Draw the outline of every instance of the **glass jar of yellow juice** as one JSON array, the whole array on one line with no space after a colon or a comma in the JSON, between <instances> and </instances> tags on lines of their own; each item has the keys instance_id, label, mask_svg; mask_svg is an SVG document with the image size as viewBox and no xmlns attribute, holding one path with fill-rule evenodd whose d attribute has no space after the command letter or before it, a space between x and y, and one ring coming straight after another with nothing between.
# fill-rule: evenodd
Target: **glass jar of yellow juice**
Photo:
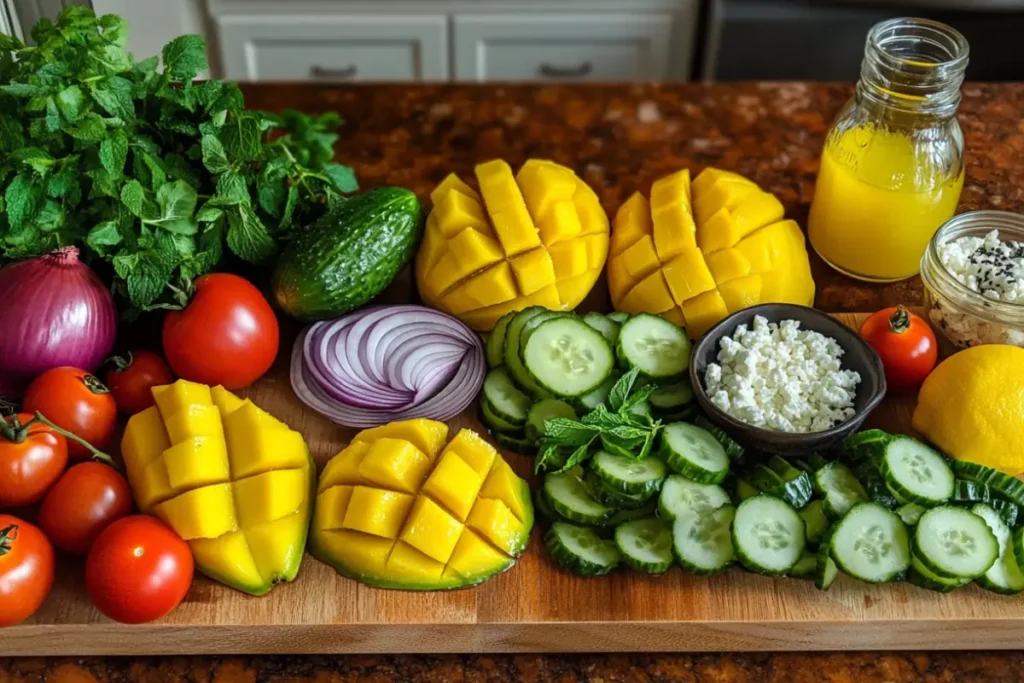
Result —
<instances>
[{"instance_id":1,"label":"glass jar of yellow juice","mask_svg":"<svg viewBox=\"0 0 1024 683\"><path fill-rule=\"evenodd\" d=\"M932 20L901 18L882 22L870 30L855 97L844 107L826 140L809 221L809 238L816 252L835 269L858 279L881 282L898 281L915 275L931 237L955 212L964 180L964 141L956 116L969 50L966 39L953 28Z\"/></svg>"}]
</instances>

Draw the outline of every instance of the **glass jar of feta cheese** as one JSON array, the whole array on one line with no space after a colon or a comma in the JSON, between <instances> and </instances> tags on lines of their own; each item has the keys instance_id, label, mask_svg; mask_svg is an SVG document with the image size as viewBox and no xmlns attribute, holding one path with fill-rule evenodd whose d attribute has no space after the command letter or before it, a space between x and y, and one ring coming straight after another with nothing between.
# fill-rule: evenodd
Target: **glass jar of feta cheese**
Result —
<instances>
[{"instance_id":1,"label":"glass jar of feta cheese","mask_svg":"<svg viewBox=\"0 0 1024 683\"><path fill-rule=\"evenodd\" d=\"M933 326L957 347L962 348L984 344L1007 344L1024 347L1024 216L1002 211L975 211L956 216L944 224L933 237L921 261L921 276L924 284L927 315Z\"/></svg>"}]
</instances>

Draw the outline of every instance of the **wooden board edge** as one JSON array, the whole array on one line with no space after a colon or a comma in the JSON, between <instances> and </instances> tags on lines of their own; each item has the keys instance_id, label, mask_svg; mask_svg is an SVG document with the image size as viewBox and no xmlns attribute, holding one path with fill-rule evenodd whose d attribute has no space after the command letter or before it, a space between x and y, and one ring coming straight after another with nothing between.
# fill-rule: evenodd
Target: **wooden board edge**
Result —
<instances>
[{"instance_id":1,"label":"wooden board edge","mask_svg":"<svg viewBox=\"0 0 1024 683\"><path fill-rule=\"evenodd\" d=\"M28 626L4 633L0 641L0 656L59 656L73 652L78 656L205 654L322 654L447 653L634 652L939 650L1016 650L1024 640L1024 622L1011 619L955 619L951 620L897 620L850 622L809 621L745 622L638 622L522 623L442 625L311 625L267 626L128 626L101 624L73 626Z\"/></svg>"}]
</instances>

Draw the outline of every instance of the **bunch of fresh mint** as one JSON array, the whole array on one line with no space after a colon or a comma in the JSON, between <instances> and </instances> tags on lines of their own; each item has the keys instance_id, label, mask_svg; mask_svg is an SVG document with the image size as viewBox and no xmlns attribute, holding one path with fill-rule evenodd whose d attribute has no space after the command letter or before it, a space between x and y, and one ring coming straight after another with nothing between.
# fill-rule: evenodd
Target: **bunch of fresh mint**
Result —
<instances>
[{"instance_id":1,"label":"bunch of fresh mint","mask_svg":"<svg viewBox=\"0 0 1024 683\"><path fill-rule=\"evenodd\" d=\"M606 449L619 453L625 453L640 460L650 455L662 423L651 418L649 414L634 411L657 387L653 384L637 385L639 370L634 368L622 376L612 387L606 403L600 404L579 421L561 418L545 421L545 434L540 441L538 455L535 461L535 473L564 472L587 460L600 442Z\"/></svg>"},{"instance_id":2,"label":"bunch of fresh mint","mask_svg":"<svg viewBox=\"0 0 1024 683\"><path fill-rule=\"evenodd\" d=\"M127 26L115 15L96 17L90 9L74 5L65 9L55 23L44 18L32 30L36 46L27 46L12 36L0 35L0 221L0 262L36 256L63 245L79 245L89 258L100 258L112 264L114 292L126 297L135 312L173 302L173 293L222 260L226 248L247 263L265 263L296 226L306 224L359 188L351 168L330 162L341 119L335 113L313 118L293 111L282 116L246 110L241 90L234 84L215 80L192 82L207 65L201 36L179 36L162 49L163 71L156 56L136 63L126 50Z\"/></svg>"}]
</instances>

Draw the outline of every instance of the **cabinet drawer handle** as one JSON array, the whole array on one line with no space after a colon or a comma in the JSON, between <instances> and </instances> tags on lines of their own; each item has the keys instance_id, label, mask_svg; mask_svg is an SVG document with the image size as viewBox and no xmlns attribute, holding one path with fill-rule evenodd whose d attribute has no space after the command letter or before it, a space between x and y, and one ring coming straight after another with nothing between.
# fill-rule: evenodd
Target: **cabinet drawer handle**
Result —
<instances>
[{"instance_id":1,"label":"cabinet drawer handle","mask_svg":"<svg viewBox=\"0 0 1024 683\"><path fill-rule=\"evenodd\" d=\"M577 78L589 75L593 70L593 65L589 60L576 67L560 67L545 63L539 67L539 71L542 76L550 78Z\"/></svg>"},{"instance_id":2,"label":"cabinet drawer handle","mask_svg":"<svg viewBox=\"0 0 1024 683\"><path fill-rule=\"evenodd\" d=\"M337 69L327 68L317 65L313 65L310 70L311 76L318 79L324 79L341 80L350 79L356 76L358 69L356 65L350 65L346 67Z\"/></svg>"}]
</instances>

